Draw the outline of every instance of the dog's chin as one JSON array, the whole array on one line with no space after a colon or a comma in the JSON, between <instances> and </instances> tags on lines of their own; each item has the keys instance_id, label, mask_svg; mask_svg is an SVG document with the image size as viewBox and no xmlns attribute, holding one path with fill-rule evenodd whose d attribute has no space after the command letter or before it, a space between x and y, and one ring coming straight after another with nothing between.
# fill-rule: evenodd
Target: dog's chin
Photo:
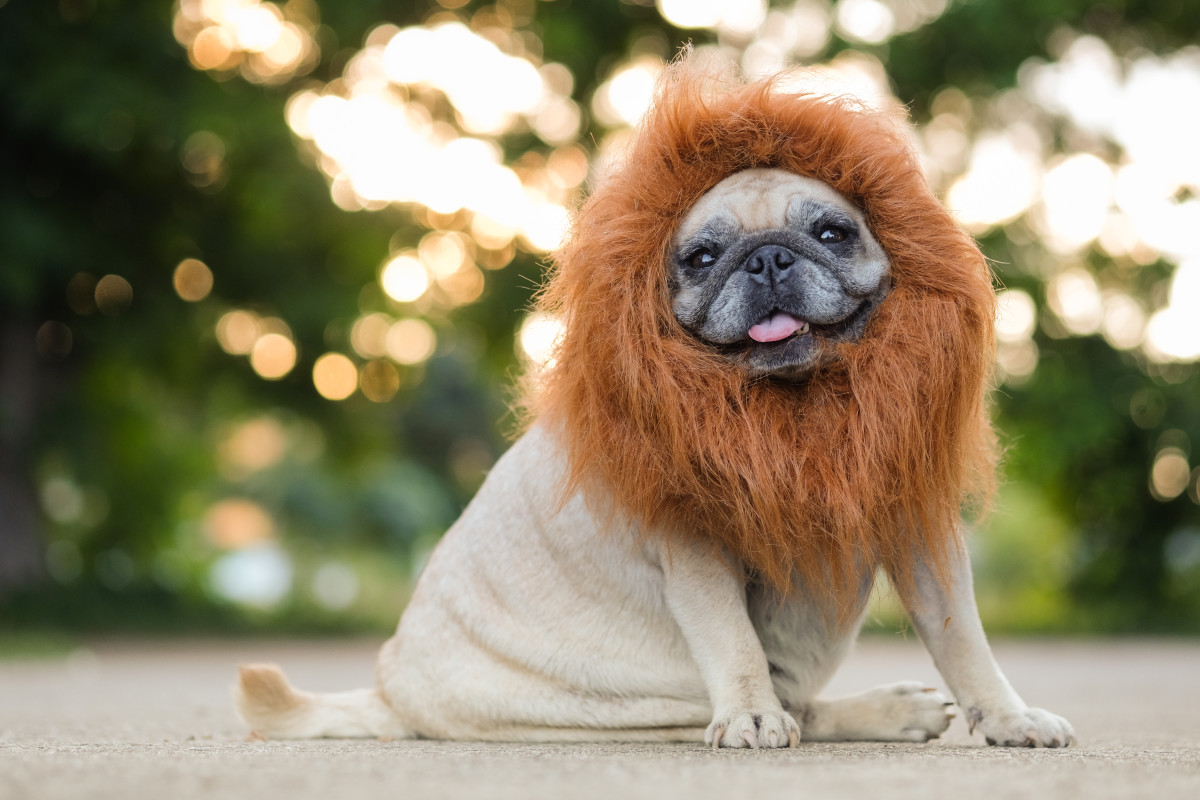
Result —
<instances>
[{"instance_id":1,"label":"dog's chin","mask_svg":"<svg viewBox=\"0 0 1200 800\"><path fill-rule=\"evenodd\" d=\"M729 358L754 378L769 377L795 382L803 381L819 366L828 361L831 357L824 342L811 332L803 334L796 334L782 341L762 343L746 340L738 350L728 353Z\"/></svg>"},{"instance_id":2,"label":"dog's chin","mask_svg":"<svg viewBox=\"0 0 1200 800\"><path fill-rule=\"evenodd\" d=\"M804 328L781 340L769 342L759 342L748 338L728 344L712 345L723 355L746 372L752 378L773 378L793 382L804 381L818 368L831 362L836 357L834 346L842 343L857 342L862 336L872 313L879 303L875 300L864 302L842 320L828 325L806 324Z\"/></svg>"}]
</instances>

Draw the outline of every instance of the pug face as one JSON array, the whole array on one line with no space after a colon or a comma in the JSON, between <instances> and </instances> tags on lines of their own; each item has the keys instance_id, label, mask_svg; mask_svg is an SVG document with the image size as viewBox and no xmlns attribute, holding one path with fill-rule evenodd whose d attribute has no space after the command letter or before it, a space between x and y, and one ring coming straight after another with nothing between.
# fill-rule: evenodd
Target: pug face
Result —
<instances>
[{"instance_id":1,"label":"pug face","mask_svg":"<svg viewBox=\"0 0 1200 800\"><path fill-rule=\"evenodd\" d=\"M821 362L824 344L859 340L869 319L890 288L888 257L866 226L862 212L825 183L778 169L750 169L731 175L702 196L680 224L672 244L670 287L674 315L689 332L718 350L755 377L770 375L791 380L800 380Z\"/></svg>"}]
</instances>

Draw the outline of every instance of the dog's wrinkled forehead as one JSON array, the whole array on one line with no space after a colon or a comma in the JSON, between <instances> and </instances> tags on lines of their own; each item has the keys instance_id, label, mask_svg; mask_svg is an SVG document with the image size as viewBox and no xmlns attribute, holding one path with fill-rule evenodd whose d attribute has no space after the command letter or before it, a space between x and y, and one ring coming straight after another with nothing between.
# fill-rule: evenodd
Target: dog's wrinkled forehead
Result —
<instances>
[{"instance_id":1,"label":"dog's wrinkled forehead","mask_svg":"<svg viewBox=\"0 0 1200 800\"><path fill-rule=\"evenodd\" d=\"M716 225L743 233L753 231L787 227L790 209L793 219L803 205L834 207L849 215L860 225L866 224L861 211L830 186L818 180L777 169L748 169L725 178L702 196L683 219L676 232L674 245L678 245L694 236L706 226Z\"/></svg>"}]
</instances>

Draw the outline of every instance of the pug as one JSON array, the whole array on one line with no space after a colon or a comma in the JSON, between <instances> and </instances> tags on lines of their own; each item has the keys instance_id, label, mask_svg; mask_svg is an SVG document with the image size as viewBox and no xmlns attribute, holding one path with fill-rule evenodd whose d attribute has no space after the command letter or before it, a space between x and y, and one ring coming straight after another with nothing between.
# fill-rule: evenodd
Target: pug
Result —
<instances>
[{"instance_id":1,"label":"pug","mask_svg":"<svg viewBox=\"0 0 1200 800\"><path fill-rule=\"evenodd\" d=\"M235 687L237 710L253 731L270 738L371 737L562 742L702 741L715 748L784 748L806 741L928 741L945 733L958 708L991 745L1064 748L1074 740L1071 724L1055 714L1027 706L1006 680L991 654L974 601L969 561L962 548L952 551L947 576L918 559L911 567L916 590L905 597L915 628L929 650L950 694L914 681L897 682L838 699L819 695L857 636L877 569L868 557L859 564L848 624L820 589L799 578L785 591L761 580L750 566L719 545L648 529L600 491L561 493L569 459L560 430L544 421L535 423L496 464L478 493L429 558L395 635L384 644L377 663L377 687L336 694L315 694L292 688L276 665L245 665ZM717 183L684 213L670 240L666 267L670 309L687 338L743 371L749 380L802 385L865 336L892 288L892 265L861 209L826 183L779 168L755 168L736 172Z\"/></svg>"}]
</instances>

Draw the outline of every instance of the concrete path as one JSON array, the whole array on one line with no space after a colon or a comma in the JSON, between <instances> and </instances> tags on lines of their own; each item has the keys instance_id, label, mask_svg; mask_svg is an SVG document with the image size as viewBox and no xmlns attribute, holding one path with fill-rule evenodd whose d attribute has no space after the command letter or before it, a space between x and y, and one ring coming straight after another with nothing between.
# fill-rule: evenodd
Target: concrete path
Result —
<instances>
[{"instance_id":1,"label":"concrete path","mask_svg":"<svg viewBox=\"0 0 1200 800\"><path fill-rule=\"evenodd\" d=\"M1081 743L1066 751L1012 750L985 747L958 718L944 738L925 745L875 744L803 744L797 750L712 752L699 745L529 745L359 741L247 742L227 698L235 663L277 660L299 686L320 691L369 686L376 641L98 643L60 660L0 660L0 800L35 798L121 799L251 798L255 800L465 798L650 798L956 798L1200 798L1200 641L998 642L995 649L1003 668L1028 701L1066 715L1075 725ZM826 694L847 693L901 678L941 683L926 654L912 638L865 638Z\"/></svg>"}]
</instances>

